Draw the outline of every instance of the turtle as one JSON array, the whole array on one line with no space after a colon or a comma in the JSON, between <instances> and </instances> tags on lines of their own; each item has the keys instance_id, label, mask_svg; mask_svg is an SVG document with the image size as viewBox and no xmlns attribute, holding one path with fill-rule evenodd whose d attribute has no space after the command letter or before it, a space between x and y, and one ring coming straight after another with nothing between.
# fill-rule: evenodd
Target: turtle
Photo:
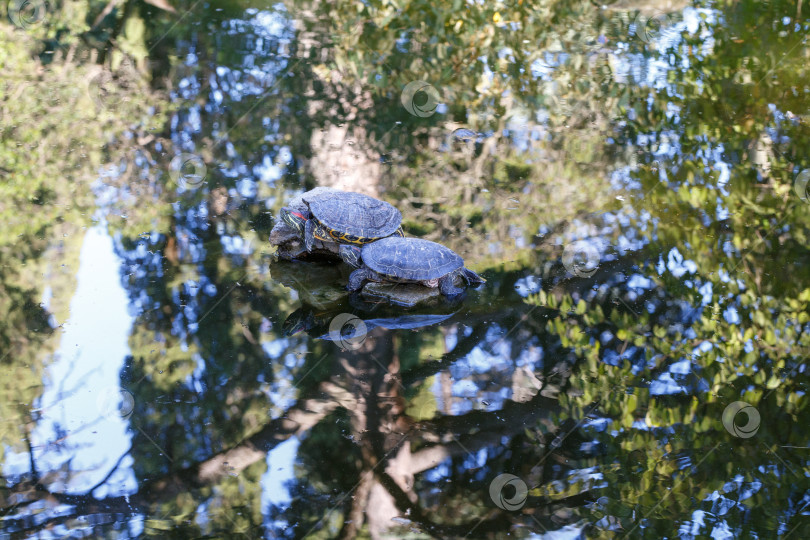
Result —
<instances>
[{"instance_id":1,"label":"turtle","mask_svg":"<svg viewBox=\"0 0 810 540\"><path fill-rule=\"evenodd\" d=\"M340 254L344 261L358 268L349 277L348 290L353 291L361 289L366 281L409 283L418 283L431 288L438 287L443 295L450 297L460 294L464 290L454 285L455 278L459 275L469 285L477 285L487 281L474 272L464 267L464 259L452 250L438 243L418 238L387 237L365 245L361 248L345 245L340 245Z\"/></svg>"},{"instance_id":2,"label":"turtle","mask_svg":"<svg viewBox=\"0 0 810 540\"><path fill-rule=\"evenodd\" d=\"M282 211L277 216L269 237L270 244L277 247L276 254L278 259L293 261L301 259L339 259L339 244L333 241L315 241L312 251L307 251L301 234L296 227L291 227L282 217ZM306 213L309 209L303 201L304 198L312 198L338 192L336 189L325 187L317 187L312 190L299 194L287 202L284 206L287 211L296 211L300 213Z\"/></svg>"},{"instance_id":3,"label":"turtle","mask_svg":"<svg viewBox=\"0 0 810 540\"><path fill-rule=\"evenodd\" d=\"M303 197L306 209L301 211L287 207L281 209L281 219L296 230L303 238L307 251L312 251L315 239L343 244L363 245L390 236L404 236L401 226L402 215L395 207L388 203L366 195L352 192L335 191L321 194L315 197Z\"/></svg>"}]
</instances>

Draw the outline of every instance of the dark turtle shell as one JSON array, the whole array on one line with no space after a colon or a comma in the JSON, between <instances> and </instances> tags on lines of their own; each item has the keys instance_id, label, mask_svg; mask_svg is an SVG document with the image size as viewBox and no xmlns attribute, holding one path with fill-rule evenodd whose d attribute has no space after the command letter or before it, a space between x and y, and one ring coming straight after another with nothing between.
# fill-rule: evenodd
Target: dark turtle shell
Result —
<instances>
[{"instance_id":1,"label":"dark turtle shell","mask_svg":"<svg viewBox=\"0 0 810 540\"><path fill-rule=\"evenodd\" d=\"M464 263L462 257L443 245L430 241L416 238L388 237L366 245L362 249L362 260L367 267L380 274L398 279L419 281L437 279L463 267Z\"/></svg>"},{"instance_id":2,"label":"dark turtle shell","mask_svg":"<svg viewBox=\"0 0 810 540\"><path fill-rule=\"evenodd\" d=\"M399 229L402 219L401 213L389 203L362 194L351 192L326 193L310 199L304 199L314 217L325 227L337 233L341 236L349 236L367 240L386 237L394 233Z\"/></svg>"}]
</instances>

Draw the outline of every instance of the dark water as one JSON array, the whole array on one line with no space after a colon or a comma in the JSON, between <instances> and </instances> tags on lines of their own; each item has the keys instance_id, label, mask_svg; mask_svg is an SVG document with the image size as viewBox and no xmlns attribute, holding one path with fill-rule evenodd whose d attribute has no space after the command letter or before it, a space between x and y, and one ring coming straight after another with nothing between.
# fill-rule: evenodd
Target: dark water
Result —
<instances>
[{"instance_id":1,"label":"dark water","mask_svg":"<svg viewBox=\"0 0 810 540\"><path fill-rule=\"evenodd\" d=\"M4 20L3 66L18 78L4 89L1 172L6 180L1 249L0 341L4 376L0 396L0 538L125 537L210 538L806 538L810 533L810 439L806 360L810 352L809 198L809 7L792 2L607 3L353 2L175 4L176 13L130 2L84 34L64 22L79 16L53 6L23 30ZM436 240L456 250L488 283L451 302L441 300L408 309L346 293L347 266L277 260L267 238L280 209L290 198L318 185L370 193L400 208L406 234ZM64 62L78 63L76 82L52 82ZM117 50L102 46L118 20ZM107 5L87 3L91 20Z\"/></svg>"}]
</instances>

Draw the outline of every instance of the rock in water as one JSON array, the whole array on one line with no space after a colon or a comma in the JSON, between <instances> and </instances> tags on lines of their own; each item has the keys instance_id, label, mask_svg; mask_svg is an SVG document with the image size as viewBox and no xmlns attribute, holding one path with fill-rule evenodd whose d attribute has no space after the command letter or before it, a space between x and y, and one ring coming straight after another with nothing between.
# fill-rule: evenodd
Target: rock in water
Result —
<instances>
[{"instance_id":1,"label":"rock in water","mask_svg":"<svg viewBox=\"0 0 810 540\"><path fill-rule=\"evenodd\" d=\"M367 284L362 290L361 295L365 298L372 300L384 300L394 304L407 307L411 307L432 301L440 301L441 293L438 288L430 288L419 284L380 282L372 282Z\"/></svg>"}]
</instances>

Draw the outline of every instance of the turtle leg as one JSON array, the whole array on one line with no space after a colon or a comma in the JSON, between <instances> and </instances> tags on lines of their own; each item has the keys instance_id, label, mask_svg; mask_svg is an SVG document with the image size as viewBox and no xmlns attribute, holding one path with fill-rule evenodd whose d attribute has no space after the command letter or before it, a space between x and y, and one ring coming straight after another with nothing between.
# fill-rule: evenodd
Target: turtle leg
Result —
<instances>
[{"instance_id":1,"label":"turtle leg","mask_svg":"<svg viewBox=\"0 0 810 540\"><path fill-rule=\"evenodd\" d=\"M311 252L314 246L315 235L314 234L314 228L315 228L312 218L306 221L304 228L304 240L307 251Z\"/></svg>"},{"instance_id":2,"label":"turtle leg","mask_svg":"<svg viewBox=\"0 0 810 540\"><path fill-rule=\"evenodd\" d=\"M405 237L402 227L400 227L390 236L395 237Z\"/></svg>"},{"instance_id":3,"label":"turtle leg","mask_svg":"<svg viewBox=\"0 0 810 540\"><path fill-rule=\"evenodd\" d=\"M461 275L468 284L473 286L485 283L487 281L475 272L464 267L461 271Z\"/></svg>"},{"instance_id":4,"label":"turtle leg","mask_svg":"<svg viewBox=\"0 0 810 540\"><path fill-rule=\"evenodd\" d=\"M344 244L339 245L339 255L344 262L355 268L361 268L361 247L359 246Z\"/></svg>"},{"instance_id":5,"label":"turtle leg","mask_svg":"<svg viewBox=\"0 0 810 540\"><path fill-rule=\"evenodd\" d=\"M439 288L441 293L446 296L450 297L455 296L463 292L463 289L459 288L454 285L454 272L439 279Z\"/></svg>"},{"instance_id":6,"label":"turtle leg","mask_svg":"<svg viewBox=\"0 0 810 540\"><path fill-rule=\"evenodd\" d=\"M352 272L349 278L347 288L351 291L356 291L361 289L366 281L373 280L374 272L369 269L364 267L356 270Z\"/></svg>"}]
</instances>

